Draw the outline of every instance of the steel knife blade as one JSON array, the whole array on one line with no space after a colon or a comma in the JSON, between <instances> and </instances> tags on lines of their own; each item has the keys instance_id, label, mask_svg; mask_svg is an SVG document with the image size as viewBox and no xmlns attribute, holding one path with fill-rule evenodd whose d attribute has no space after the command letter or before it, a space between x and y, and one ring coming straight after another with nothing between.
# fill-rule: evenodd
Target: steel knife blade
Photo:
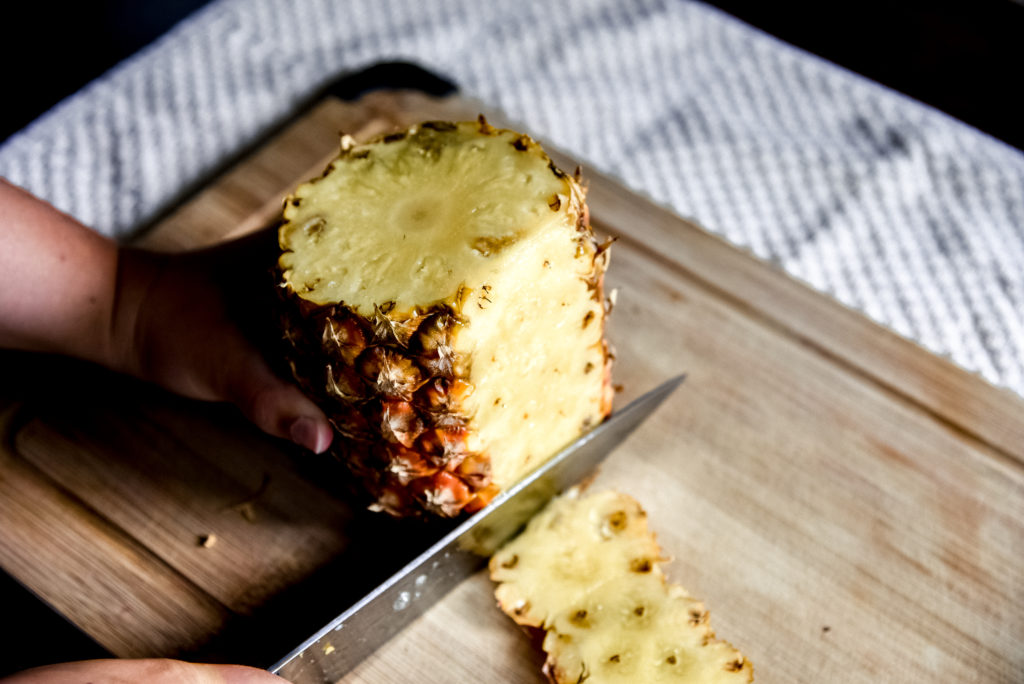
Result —
<instances>
[{"instance_id":1,"label":"steel knife blade","mask_svg":"<svg viewBox=\"0 0 1024 684\"><path fill-rule=\"evenodd\" d=\"M483 567L488 557L516 534L523 525L553 497L584 479L682 383L686 376L679 375L641 396L582 436L517 484L500 494L485 508L463 522L367 595L354 604L271 667L270 671L296 684L323 684L336 682L462 581Z\"/></svg>"}]
</instances>

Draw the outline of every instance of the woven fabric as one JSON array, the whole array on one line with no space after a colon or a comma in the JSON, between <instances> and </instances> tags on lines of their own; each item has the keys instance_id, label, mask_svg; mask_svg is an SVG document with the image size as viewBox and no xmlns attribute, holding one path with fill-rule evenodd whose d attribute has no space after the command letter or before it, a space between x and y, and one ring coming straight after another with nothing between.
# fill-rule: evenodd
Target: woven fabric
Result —
<instances>
[{"instance_id":1,"label":"woven fabric","mask_svg":"<svg viewBox=\"0 0 1024 684\"><path fill-rule=\"evenodd\" d=\"M413 60L454 80L463 92L495 105L539 135L656 199L903 335L997 383L1024 395L1024 155L968 126L788 45L700 3L656 0L483 3L473 0L306 0L219 0L189 18L167 35L54 109L0 147L0 173L106 234L123 237L162 209L186 187L294 109L303 98L338 74L384 60Z\"/></svg>"}]
</instances>

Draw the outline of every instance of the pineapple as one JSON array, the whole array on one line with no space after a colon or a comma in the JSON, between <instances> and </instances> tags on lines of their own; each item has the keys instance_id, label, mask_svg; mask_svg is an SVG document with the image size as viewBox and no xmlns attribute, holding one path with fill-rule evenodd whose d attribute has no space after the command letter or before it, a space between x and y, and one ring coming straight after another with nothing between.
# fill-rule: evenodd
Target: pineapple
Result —
<instances>
[{"instance_id":1,"label":"pineapple","mask_svg":"<svg viewBox=\"0 0 1024 684\"><path fill-rule=\"evenodd\" d=\"M676 682L736 683L753 681L752 664L730 645L714 638L704 606L679 586L667 583L661 567L665 560L647 524L645 513L634 499L612 491L581 498L575 489L556 500L531 520L524 532L496 553L489 564L499 606L520 625L546 630L542 647L548 655L544 670L554 684L585 682L592 684L643 682L648 684Z\"/></svg>"},{"instance_id":2,"label":"pineapple","mask_svg":"<svg viewBox=\"0 0 1024 684\"><path fill-rule=\"evenodd\" d=\"M580 180L560 171L532 138L514 131L495 129L482 118L474 122L426 122L360 145L343 136L340 154L319 178L300 186L285 201L277 272L287 356L296 380L325 410L338 434L333 449L373 497L372 507L399 516L424 512L448 517L477 510L611 412L610 351L603 334L607 304L602 287L610 243L598 244L591 229Z\"/></svg>"}]
</instances>

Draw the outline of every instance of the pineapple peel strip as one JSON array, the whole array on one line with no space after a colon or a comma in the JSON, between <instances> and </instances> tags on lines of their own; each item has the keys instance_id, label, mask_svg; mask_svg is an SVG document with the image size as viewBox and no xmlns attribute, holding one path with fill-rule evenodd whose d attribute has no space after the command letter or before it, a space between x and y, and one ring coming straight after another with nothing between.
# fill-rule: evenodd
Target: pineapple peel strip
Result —
<instances>
[{"instance_id":1,"label":"pineapple peel strip","mask_svg":"<svg viewBox=\"0 0 1024 684\"><path fill-rule=\"evenodd\" d=\"M622 682L686 682L733 683L754 681L752 664L730 644L716 639L703 604L677 585L667 583L661 566L667 561L648 527L646 514L634 498L612 491L582 497L577 489L569 491L534 517L521 534L492 556L489 567L499 605L517 624L546 631L542 646L547 656L544 671L554 684Z\"/></svg>"}]
</instances>

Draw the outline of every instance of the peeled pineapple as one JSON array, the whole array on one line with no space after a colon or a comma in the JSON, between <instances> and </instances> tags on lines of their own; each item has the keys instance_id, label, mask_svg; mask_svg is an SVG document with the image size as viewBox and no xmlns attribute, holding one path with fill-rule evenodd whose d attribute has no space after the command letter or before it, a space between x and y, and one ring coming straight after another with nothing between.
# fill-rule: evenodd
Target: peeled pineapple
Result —
<instances>
[{"instance_id":1,"label":"peeled pineapple","mask_svg":"<svg viewBox=\"0 0 1024 684\"><path fill-rule=\"evenodd\" d=\"M754 681L751 663L729 644L715 639L704 606L679 586L667 584L661 568L664 559L638 503L626 495L610 491L581 498L575 491L556 499L530 522L524 532L496 553L490 561L491 576L499 584L496 593L500 607L520 625L547 630L542 647L548 655L544 670L554 684L657 683L683 682L734 683Z\"/></svg>"},{"instance_id":2,"label":"peeled pineapple","mask_svg":"<svg viewBox=\"0 0 1024 684\"><path fill-rule=\"evenodd\" d=\"M606 304L602 287L609 245L596 242L578 181L559 170L532 139L515 131L495 129L482 119L472 123L427 122L361 145L345 136L340 154L320 177L297 188L285 202L278 272L289 360L296 380L323 407L339 435L332 447L374 497L373 507L399 516L422 511L448 516L476 510L607 415L611 409L610 353L604 335Z\"/></svg>"}]
</instances>

